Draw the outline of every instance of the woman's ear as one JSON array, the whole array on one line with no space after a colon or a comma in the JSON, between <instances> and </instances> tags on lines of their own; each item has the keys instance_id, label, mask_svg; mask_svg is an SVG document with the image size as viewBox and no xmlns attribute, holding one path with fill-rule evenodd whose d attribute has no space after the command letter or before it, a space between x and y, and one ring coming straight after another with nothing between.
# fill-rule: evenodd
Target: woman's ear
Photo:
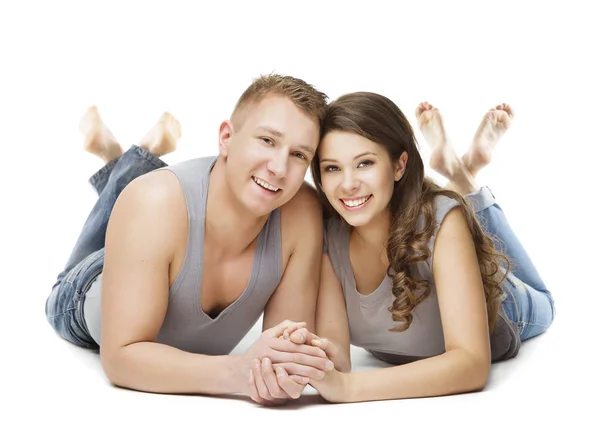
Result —
<instances>
[{"instance_id":1,"label":"woman's ear","mask_svg":"<svg viewBox=\"0 0 600 435\"><path fill-rule=\"evenodd\" d=\"M405 172L408 159L408 155L406 151L404 151L401 155L399 159L394 163L394 178L396 182L400 180Z\"/></svg>"}]
</instances>

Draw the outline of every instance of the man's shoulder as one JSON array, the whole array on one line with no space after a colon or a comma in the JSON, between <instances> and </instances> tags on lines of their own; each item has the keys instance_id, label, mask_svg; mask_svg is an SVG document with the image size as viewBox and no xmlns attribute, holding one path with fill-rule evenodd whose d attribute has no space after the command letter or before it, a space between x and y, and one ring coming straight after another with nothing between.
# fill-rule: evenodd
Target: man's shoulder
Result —
<instances>
[{"instance_id":1,"label":"man's shoulder","mask_svg":"<svg viewBox=\"0 0 600 435\"><path fill-rule=\"evenodd\" d=\"M171 201L184 193L184 187L189 185L198 186L198 176L204 171L208 171L214 164L217 158L216 156L206 156L200 157L192 158L159 168L143 175L131 182L125 189L131 191L130 195L135 197L140 200L160 204Z\"/></svg>"},{"instance_id":2,"label":"man's shoulder","mask_svg":"<svg viewBox=\"0 0 600 435\"><path fill-rule=\"evenodd\" d=\"M119 196L115 204L115 208L123 208L128 210L127 215L135 216L138 219L152 218L157 215L176 215L180 212L182 204L185 211L185 200L182 187L179 178L171 171L164 171L158 170L140 176L129 183L123 190Z\"/></svg>"},{"instance_id":3,"label":"man's shoulder","mask_svg":"<svg viewBox=\"0 0 600 435\"><path fill-rule=\"evenodd\" d=\"M307 182L305 181L294 197L280 208L283 217L295 221L301 221L306 219L311 220L317 219L321 222L322 218L322 206L317 192L315 188Z\"/></svg>"},{"instance_id":4,"label":"man's shoulder","mask_svg":"<svg viewBox=\"0 0 600 435\"><path fill-rule=\"evenodd\" d=\"M140 246L146 246L149 242L168 253L174 252L176 246L180 241L187 228L187 217L185 201L177 178L171 173L167 171L156 171L139 176L129 183L120 194L111 212L107 233L120 236L107 237L107 246L120 246L124 243L133 243Z\"/></svg>"},{"instance_id":5,"label":"man's shoulder","mask_svg":"<svg viewBox=\"0 0 600 435\"><path fill-rule=\"evenodd\" d=\"M318 194L314 188L309 184L305 182L296 195L288 202L281 207L281 218L282 232L284 239L292 241L293 246L297 246L300 243L312 244L314 242L322 243L322 231L323 219L322 209Z\"/></svg>"}]
</instances>

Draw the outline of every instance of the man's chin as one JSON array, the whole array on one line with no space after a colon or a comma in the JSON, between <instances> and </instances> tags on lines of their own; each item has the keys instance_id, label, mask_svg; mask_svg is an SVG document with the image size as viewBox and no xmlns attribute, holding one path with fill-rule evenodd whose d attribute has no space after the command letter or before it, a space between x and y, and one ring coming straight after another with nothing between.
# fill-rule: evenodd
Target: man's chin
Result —
<instances>
[{"instance_id":1,"label":"man's chin","mask_svg":"<svg viewBox=\"0 0 600 435\"><path fill-rule=\"evenodd\" d=\"M248 201L248 200L243 202L244 208L252 215L258 217L264 216L269 214L273 211L278 208L282 205L281 201L266 201L262 200Z\"/></svg>"}]
</instances>

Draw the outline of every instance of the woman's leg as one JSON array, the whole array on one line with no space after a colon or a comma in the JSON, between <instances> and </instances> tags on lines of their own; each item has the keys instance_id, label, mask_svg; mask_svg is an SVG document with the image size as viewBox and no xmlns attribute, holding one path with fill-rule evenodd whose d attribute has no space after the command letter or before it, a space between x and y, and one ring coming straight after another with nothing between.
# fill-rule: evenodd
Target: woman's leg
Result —
<instances>
[{"instance_id":1,"label":"woman's leg","mask_svg":"<svg viewBox=\"0 0 600 435\"><path fill-rule=\"evenodd\" d=\"M503 304L509 318L517 324L522 341L545 332L551 324L555 316L554 301L532 261L510 226L502 210L496 201L490 189L483 187L476 192L466 195L466 199L470 202L474 209L478 220L482 226L495 240L497 248L510 259L510 271L503 285L505 296Z\"/></svg>"},{"instance_id":2,"label":"woman's leg","mask_svg":"<svg viewBox=\"0 0 600 435\"><path fill-rule=\"evenodd\" d=\"M477 186L474 176L491 161L493 149L512 121L513 113L510 107L504 104L497 106L486 113L474 137L471 147L462 159L458 159L452 147L446 139L440 115L435 108L425 103L417 108L417 117L429 118L427 123L420 123L427 133L425 137L432 147L432 157L430 161L432 168L448 178L448 188L463 194L472 206L480 223L486 232L493 237L497 249L507 255L511 263L511 270L504 284L505 296L503 304L508 316L518 325L522 341L546 331L552 322L555 313L553 300L529 256L509 225L508 221L489 188Z\"/></svg>"},{"instance_id":3,"label":"woman's leg","mask_svg":"<svg viewBox=\"0 0 600 435\"><path fill-rule=\"evenodd\" d=\"M84 325L79 302L91 283L102 271L104 256L104 243L108 221L113 207L120 193L131 181L140 176L166 165L159 157L175 149L176 143L180 135L179 123L169 114L164 114L156 125L142 140L139 146L133 146L119 157L115 150L114 143L111 145L107 135L102 133L108 131L93 108L84 116L93 128L86 129L85 149L101 157L107 164L89 179L99 196L82 229L64 269L58 276L51 293L46 302L46 314L50 323L61 336L79 345L96 347ZM112 147L112 152L108 154L108 146Z\"/></svg>"}]
</instances>

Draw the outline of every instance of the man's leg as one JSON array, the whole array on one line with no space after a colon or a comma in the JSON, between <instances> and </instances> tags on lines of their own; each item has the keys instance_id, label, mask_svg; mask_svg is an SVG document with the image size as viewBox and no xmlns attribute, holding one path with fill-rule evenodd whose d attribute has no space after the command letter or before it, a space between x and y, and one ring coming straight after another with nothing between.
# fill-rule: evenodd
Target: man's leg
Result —
<instances>
[{"instance_id":1,"label":"man's leg","mask_svg":"<svg viewBox=\"0 0 600 435\"><path fill-rule=\"evenodd\" d=\"M96 135L97 141L86 136L86 150L102 157L105 162L110 158L104 167L90 178L90 182L98 192L99 196L82 229L64 269L58 276L51 293L46 302L46 314L50 323L62 337L79 345L95 347L83 323L79 302L94 278L102 271L104 256L104 247L107 224L113 207L120 193L131 181L140 176L167 165L159 157L175 149L176 143L180 135L179 123L169 114L164 114L156 125L140 142L140 146L132 146L126 153L116 157L114 152L109 156L105 152L109 142L97 132L107 131L96 112L93 116L98 125L88 130L92 135Z\"/></svg>"},{"instance_id":2,"label":"man's leg","mask_svg":"<svg viewBox=\"0 0 600 435\"><path fill-rule=\"evenodd\" d=\"M114 151L110 154L105 151L113 146L109 136L98 132L108 131L97 114L96 123L101 125L89 129L90 134L98 136L96 141L86 136L86 150L100 156L107 164L90 178L90 182L99 195L98 199L86 221L64 269L58 276L57 281L61 280L75 265L92 253L103 248L105 239L107 224L114 205L120 193L131 181L140 176L166 165L159 157L173 151L180 134L179 124L170 114L166 113L161 117L157 123L140 142L139 146L133 146L126 152L120 156Z\"/></svg>"}]
</instances>

